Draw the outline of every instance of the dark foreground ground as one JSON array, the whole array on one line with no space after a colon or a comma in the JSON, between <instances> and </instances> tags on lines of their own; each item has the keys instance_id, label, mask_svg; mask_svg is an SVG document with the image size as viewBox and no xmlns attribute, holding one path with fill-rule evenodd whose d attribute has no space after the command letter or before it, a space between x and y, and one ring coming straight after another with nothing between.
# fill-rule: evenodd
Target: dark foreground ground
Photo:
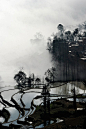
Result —
<instances>
[{"instance_id":1,"label":"dark foreground ground","mask_svg":"<svg viewBox=\"0 0 86 129\"><path fill-rule=\"evenodd\" d=\"M75 111L74 107L73 102L71 102L65 99L61 99L57 100L51 103L50 108L50 116L47 109L47 112L45 116L44 113L44 107L42 106L37 106L37 108L33 115L30 116L34 118L34 123L32 123L36 126L42 123L44 123L44 120L47 120L45 121L49 120L49 119L54 121L54 123L50 125L44 127L43 129L86 129L86 112L85 105L86 107L85 103L76 103L77 108L81 108L78 111L77 109ZM60 118L59 119L63 120L63 122L56 123L56 118ZM83 97L80 95L78 96L76 97ZM84 110L80 110L82 107L83 109Z\"/></svg>"}]
</instances>

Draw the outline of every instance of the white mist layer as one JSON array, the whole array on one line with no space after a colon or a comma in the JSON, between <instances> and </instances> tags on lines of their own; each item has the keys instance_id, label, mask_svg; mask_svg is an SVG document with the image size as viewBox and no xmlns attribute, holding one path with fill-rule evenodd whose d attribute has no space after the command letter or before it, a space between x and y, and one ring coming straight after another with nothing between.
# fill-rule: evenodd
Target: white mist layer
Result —
<instances>
[{"instance_id":1,"label":"white mist layer","mask_svg":"<svg viewBox=\"0 0 86 129\"><path fill-rule=\"evenodd\" d=\"M28 78L29 74L33 73L37 76L42 78L43 77L45 72L48 68L52 67L50 54L49 53L47 49L47 44L43 37L39 38L35 37L37 38L30 40L32 41L28 43L27 46L23 44L23 47L22 44L19 48L17 47L13 49L12 45L11 47L11 51L9 51L9 54L5 54L1 61L0 73L1 77L1 84L2 82L1 86L3 83L3 86L8 85L16 85L16 83L13 78L15 74L17 74L19 70L21 70L23 67L23 70L26 74Z\"/></svg>"}]
</instances>

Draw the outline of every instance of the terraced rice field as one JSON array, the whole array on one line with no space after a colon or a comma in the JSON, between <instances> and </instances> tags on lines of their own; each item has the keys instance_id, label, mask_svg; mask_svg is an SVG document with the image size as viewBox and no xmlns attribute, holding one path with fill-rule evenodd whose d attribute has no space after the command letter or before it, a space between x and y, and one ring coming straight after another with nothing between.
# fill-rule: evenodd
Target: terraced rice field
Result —
<instances>
[{"instance_id":1,"label":"terraced rice field","mask_svg":"<svg viewBox=\"0 0 86 129\"><path fill-rule=\"evenodd\" d=\"M15 89L14 87L8 86L10 87L4 87L0 89L0 123L3 129L4 128L10 128L14 127L15 129L20 128L24 128L25 125L28 125L29 128L34 128L31 125L33 120L30 120L30 115L34 113L35 110L37 105L40 105L43 101L43 99L41 98L35 99L36 96L40 96L41 94L42 88L29 88L21 90L19 89ZM63 83L65 84L55 84L50 86L50 94L51 94L50 98L52 102L54 99L58 99L60 97L66 97L66 98L73 95L71 91L75 85L76 84ZM86 93L86 90L79 87L75 87L77 95L79 93Z\"/></svg>"}]
</instances>

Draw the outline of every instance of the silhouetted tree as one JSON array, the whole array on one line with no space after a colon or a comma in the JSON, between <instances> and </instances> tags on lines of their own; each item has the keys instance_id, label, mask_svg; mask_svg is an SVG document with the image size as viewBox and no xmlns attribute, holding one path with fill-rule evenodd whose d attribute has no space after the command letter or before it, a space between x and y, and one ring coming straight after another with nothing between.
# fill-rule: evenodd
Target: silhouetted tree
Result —
<instances>
[{"instance_id":1,"label":"silhouetted tree","mask_svg":"<svg viewBox=\"0 0 86 129\"><path fill-rule=\"evenodd\" d=\"M36 78L35 80L35 84L36 82L37 84L41 82L41 79L40 78Z\"/></svg>"},{"instance_id":2,"label":"silhouetted tree","mask_svg":"<svg viewBox=\"0 0 86 129\"><path fill-rule=\"evenodd\" d=\"M60 33L60 38L63 38L64 26L61 24L59 24L57 28L59 29L57 30L61 30L60 31L61 35Z\"/></svg>"},{"instance_id":3,"label":"silhouetted tree","mask_svg":"<svg viewBox=\"0 0 86 129\"><path fill-rule=\"evenodd\" d=\"M76 28L73 33L74 38L75 36L75 41L77 41L78 31L79 33L78 28Z\"/></svg>"},{"instance_id":4,"label":"silhouetted tree","mask_svg":"<svg viewBox=\"0 0 86 129\"><path fill-rule=\"evenodd\" d=\"M71 31L66 31L65 33L66 39L70 41Z\"/></svg>"},{"instance_id":5,"label":"silhouetted tree","mask_svg":"<svg viewBox=\"0 0 86 129\"><path fill-rule=\"evenodd\" d=\"M55 75L54 76L55 68L53 66L52 68L47 70L45 73L46 77L45 79L48 83L49 82L53 81L54 83L54 79Z\"/></svg>"},{"instance_id":6,"label":"silhouetted tree","mask_svg":"<svg viewBox=\"0 0 86 129\"><path fill-rule=\"evenodd\" d=\"M25 84L26 78L26 74L24 72L20 71L19 72L19 73L14 76L14 78L18 84L18 85L23 86L21 85Z\"/></svg>"},{"instance_id":7,"label":"silhouetted tree","mask_svg":"<svg viewBox=\"0 0 86 129\"><path fill-rule=\"evenodd\" d=\"M78 34L79 40L82 38L82 35L80 34Z\"/></svg>"},{"instance_id":8,"label":"silhouetted tree","mask_svg":"<svg viewBox=\"0 0 86 129\"><path fill-rule=\"evenodd\" d=\"M85 38L86 36L86 32L84 30L83 35Z\"/></svg>"}]
</instances>

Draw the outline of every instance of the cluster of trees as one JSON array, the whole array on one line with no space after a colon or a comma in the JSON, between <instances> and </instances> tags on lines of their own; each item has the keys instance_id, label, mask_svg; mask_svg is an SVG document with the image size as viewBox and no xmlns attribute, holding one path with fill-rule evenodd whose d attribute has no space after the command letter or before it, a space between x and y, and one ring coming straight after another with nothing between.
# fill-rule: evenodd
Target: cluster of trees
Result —
<instances>
[{"instance_id":1,"label":"cluster of trees","mask_svg":"<svg viewBox=\"0 0 86 129\"><path fill-rule=\"evenodd\" d=\"M33 73L31 76L27 77L25 73L21 71L19 71L14 77L14 78L16 81L19 87L27 87L27 86L31 87L31 85L37 84L41 83L41 79L37 77L35 77Z\"/></svg>"},{"instance_id":2,"label":"cluster of trees","mask_svg":"<svg viewBox=\"0 0 86 129\"><path fill-rule=\"evenodd\" d=\"M60 41L60 42L64 41L69 44L69 43L73 42L76 43L76 42L84 37L86 37L86 23L85 21L82 25L78 25L78 27L73 30L75 31L67 30L66 30L64 26L61 24L60 23L57 27L58 31L58 33L52 35L53 38L49 37L48 39L47 46L49 48L47 48L49 51L50 52L54 53L53 52L53 46L54 48L53 43L54 39L56 41Z\"/></svg>"},{"instance_id":3,"label":"cluster of trees","mask_svg":"<svg viewBox=\"0 0 86 129\"><path fill-rule=\"evenodd\" d=\"M82 79L83 80L85 78L86 74L85 75L86 68L84 67L85 65L84 61L82 61L78 58L76 57L79 57L75 55L73 59L73 57L72 54L69 54L69 46L71 46L72 45L80 42L77 42L81 40L83 42L86 37L86 23L85 21L82 25L78 25L78 27L73 30L74 31L65 29L65 27L61 24L60 23L57 27L58 31L58 33L52 35L54 36L48 38L47 47L47 48L49 52L52 56L53 64L54 62L54 67L56 68L56 72L55 73L58 81L59 80L65 81L68 80L74 80L78 79L78 80ZM81 75L79 74L77 73L81 73Z\"/></svg>"},{"instance_id":4,"label":"cluster of trees","mask_svg":"<svg viewBox=\"0 0 86 129\"><path fill-rule=\"evenodd\" d=\"M26 75L23 71L19 71L14 77L14 79L17 83L19 88L20 87L23 87L21 88L26 87L31 87L33 85L34 86L35 85L39 85L40 84L41 85L43 83L41 79L39 77L35 77L34 74L31 74L28 78ZM45 72L45 81L49 83L52 82L54 82L55 75L54 77L55 68L53 67L49 69Z\"/></svg>"},{"instance_id":5,"label":"cluster of trees","mask_svg":"<svg viewBox=\"0 0 86 129\"><path fill-rule=\"evenodd\" d=\"M49 69L45 72L45 77L46 75L45 80L48 82L54 82L55 80L55 70L57 70L53 67Z\"/></svg>"}]
</instances>

